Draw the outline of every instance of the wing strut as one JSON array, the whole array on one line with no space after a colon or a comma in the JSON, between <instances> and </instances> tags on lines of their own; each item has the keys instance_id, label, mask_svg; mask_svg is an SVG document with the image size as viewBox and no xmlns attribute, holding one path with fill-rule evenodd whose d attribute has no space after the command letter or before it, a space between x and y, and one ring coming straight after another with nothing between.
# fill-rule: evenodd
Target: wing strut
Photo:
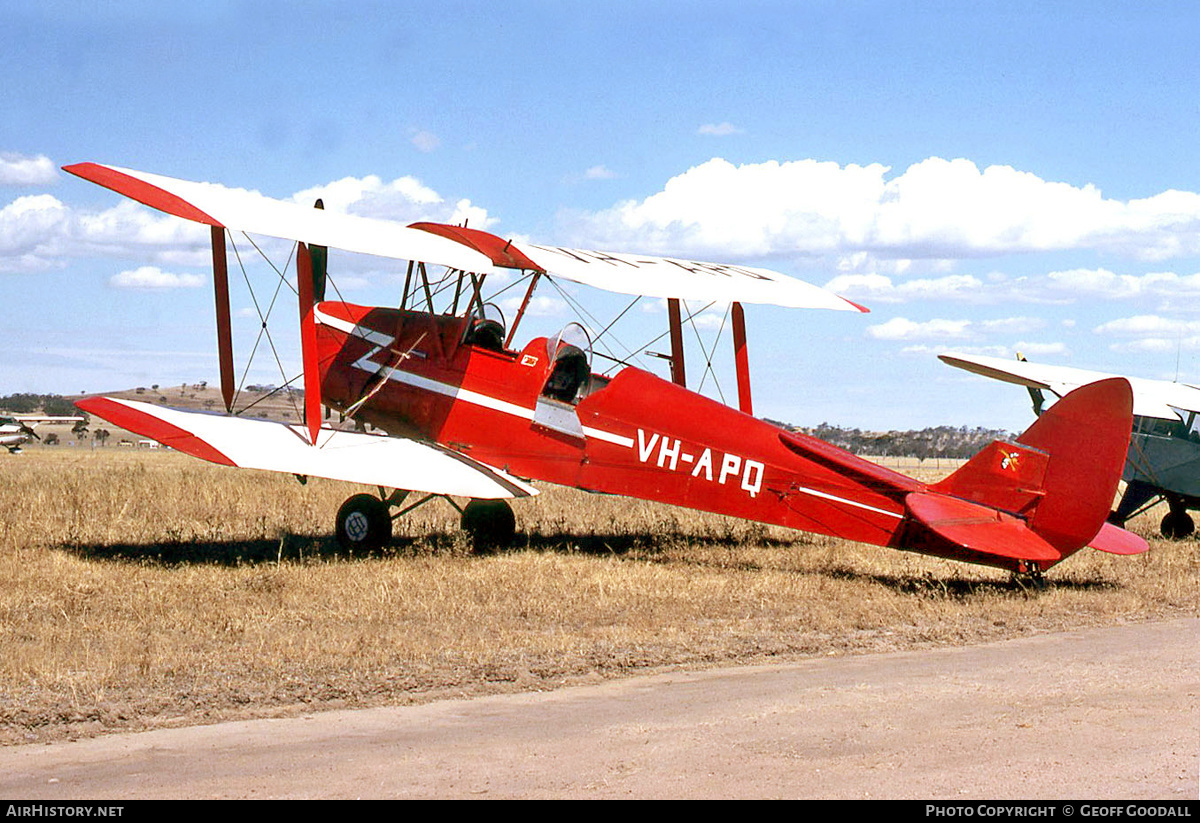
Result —
<instances>
[{"instance_id":1,"label":"wing strut","mask_svg":"<svg viewBox=\"0 0 1200 823\"><path fill-rule=\"evenodd\" d=\"M738 387L739 410L748 415L753 415L744 312L740 302L732 302L733 339L734 343L737 383Z\"/></svg>"},{"instance_id":2,"label":"wing strut","mask_svg":"<svg viewBox=\"0 0 1200 823\"><path fill-rule=\"evenodd\" d=\"M686 381L681 313L681 301L677 298L668 298L668 309L670 333L671 351L670 361L672 382L686 388Z\"/></svg>"},{"instance_id":3,"label":"wing strut","mask_svg":"<svg viewBox=\"0 0 1200 823\"><path fill-rule=\"evenodd\" d=\"M227 412L232 411L234 391L234 373L230 318L230 305L225 238L225 228L213 225L211 232L218 351L221 389L224 404Z\"/></svg>"},{"instance_id":4,"label":"wing strut","mask_svg":"<svg viewBox=\"0 0 1200 823\"><path fill-rule=\"evenodd\" d=\"M511 344L517 329L524 315L534 291L541 276L541 271L534 271L531 281L504 343L504 347L508 348Z\"/></svg>"},{"instance_id":5,"label":"wing strut","mask_svg":"<svg viewBox=\"0 0 1200 823\"><path fill-rule=\"evenodd\" d=\"M315 299L315 288L312 256L306 243L298 243L297 266L301 342L304 378L305 404L305 421L310 437L310 442L315 446L321 423L321 403L320 374L317 356L316 326L314 313Z\"/></svg>"}]
</instances>

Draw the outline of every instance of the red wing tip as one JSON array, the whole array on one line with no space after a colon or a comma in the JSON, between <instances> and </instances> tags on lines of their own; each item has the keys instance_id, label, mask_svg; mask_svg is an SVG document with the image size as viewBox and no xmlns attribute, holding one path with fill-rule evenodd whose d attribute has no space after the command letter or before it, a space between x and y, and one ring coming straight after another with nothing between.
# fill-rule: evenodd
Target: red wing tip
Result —
<instances>
[{"instance_id":1,"label":"red wing tip","mask_svg":"<svg viewBox=\"0 0 1200 823\"><path fill-rule=\"evenodd\" d=\"M870 309L864 306L839 295L839 298L852 306L857 310L862 313L870 313Z\"/></svg>"}]
</instances>

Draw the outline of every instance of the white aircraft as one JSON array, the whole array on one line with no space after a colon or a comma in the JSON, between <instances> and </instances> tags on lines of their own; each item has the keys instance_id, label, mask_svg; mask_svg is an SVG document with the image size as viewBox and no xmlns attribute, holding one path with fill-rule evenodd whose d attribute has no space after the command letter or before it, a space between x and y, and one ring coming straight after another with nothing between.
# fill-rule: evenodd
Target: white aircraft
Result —
<instances>
[{"instance_id":1,"label":"white aircraft","mask_svg":"<svg viewBox=\"0 0 1200 823\"><path fill-rule=\"evenodd\" d=\"M85 418L78 416L56 416L18 415L20 416L0 417L0 445L6 448L12 453L20 453L20 446L26 443L31 439L40 439L33 428L42 423L69 423L84 422Z\"/></svg>"},{"instance_id":2,"label":"white aircraft","mask_svg":"<svg viewBox=\"0 0 1200 823\"><path fill-rule=\"evenodd\" d=\"M1127 486L1110 520L1120 526L1164 499L1170 508L1160 525L1163 536L1176 539L1191 535L1196 528L1188 509L1200 509L1200 388L1183 383L1128 377L1134 396L1134 421L1127 461L1122 477ZM938 357L945 363L980 375L1027 387L1032 398L1035 413L1041 415L1045 400L1042 391L1049 391L1059 397L1080 386L1116 376L1111 374L1069 367L1029 363L1022 358L1014 361L999 358L946 352Z\"/></svg>"}]
</instances>

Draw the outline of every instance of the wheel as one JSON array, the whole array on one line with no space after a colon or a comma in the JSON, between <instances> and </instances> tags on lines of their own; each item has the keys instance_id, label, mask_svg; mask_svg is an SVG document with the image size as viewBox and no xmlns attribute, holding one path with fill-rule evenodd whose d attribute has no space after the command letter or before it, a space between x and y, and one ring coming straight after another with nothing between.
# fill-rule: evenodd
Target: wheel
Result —
<instances>
[{"instance_id":1,"label":"wheel","mask_svg":"<svg viewBox=\"0 0 1200 823\"><path fill-rule=\"evenodd\" d=\"M1195 525L1191 517L1184 509L1172 509L1163 519L1160 526L1160 530L1163 536L1169 539L1183 539L1193 534L1195 530Z\"/></svg>"},{"instance_id":2,"label":"wheel","mask_svg":"<svg viewBox=\"0 0 1200 823\"><path fill-rule=\"evenodd\" d=\"M515 517L510 506L503 500L490 500L476 499L468 503L462 513L461 526L471 537L477 549L503 548L512 544L515 534Z\"/></svg>"},{"instance_id":3,"label":"wheel","mask_svg":"<svg viewBox=\"0 0 1200 823\"><path fill-rule=\"evenodd\" d=\"M352 496L340 507L336 522L336 534L339 544L348 551L370 552L382 548L390 542L392 535L392 523L388 505L371 494L362 493Z\"/></svg>"}]
</instances>

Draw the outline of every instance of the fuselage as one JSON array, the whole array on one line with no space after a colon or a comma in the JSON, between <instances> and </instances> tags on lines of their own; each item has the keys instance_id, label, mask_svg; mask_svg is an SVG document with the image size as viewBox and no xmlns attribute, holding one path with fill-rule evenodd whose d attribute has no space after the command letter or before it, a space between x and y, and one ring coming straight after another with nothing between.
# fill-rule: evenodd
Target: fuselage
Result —
<instances>
[{"instance_id":1,"label":"fuselage","mask_svg":"<svg viewBox=\"0 0 1200 823\"><path fill-rule=\"evenodd\" d=\"M18 450L20 446L30 441L32 436L27 428L14 418L0 418L0 447L4 447L12 451Z\"/></svg>"},{"instance_id":2,"label":"fuselage","mask_svg":"<svg viewBox=\"0 0 1200 823\"><path fill-rule=\"evenodd\" d=\"M925 486L838 449L768 424L634 367L626 367L609 379L565 362L583 353L545 338L534 338L519 351L504 349L494 334L486 343L474 343L468 318L325 302L317 307L318 346L324 403L343 412L359 403L355 417L395 434L424 437L516 475L597 492L632 496L881 545L897 545L905 522L904 495Z\"/></svg>"}]
</instances>

